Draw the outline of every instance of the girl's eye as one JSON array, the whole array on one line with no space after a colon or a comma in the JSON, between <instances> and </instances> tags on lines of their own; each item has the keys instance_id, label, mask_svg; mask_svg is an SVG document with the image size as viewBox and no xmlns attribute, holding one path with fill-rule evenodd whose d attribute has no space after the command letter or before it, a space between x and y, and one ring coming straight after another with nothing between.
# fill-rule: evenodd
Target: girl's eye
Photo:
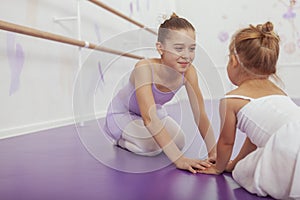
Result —
<instances>
[{"instance_id":1,"label":"girl's eye","mask_svg":"<svg viewBox=\"0 0 300 200\"><path fill-rule=\"evenodd\" d=\"M190 49L189 47L190 52L194 52L196 48L195 47L191 47Z\"/></svg>"},{"instance_id":2,"label":"girl's eye","mask_svg":"<svg viewBox=\"0 0 300 200\"><path fill-rule=\"evenodd\" d=\"M175 50L179 52L183 51L183 48L181 47L175 47Z\"/></svg>"}]
</instances>

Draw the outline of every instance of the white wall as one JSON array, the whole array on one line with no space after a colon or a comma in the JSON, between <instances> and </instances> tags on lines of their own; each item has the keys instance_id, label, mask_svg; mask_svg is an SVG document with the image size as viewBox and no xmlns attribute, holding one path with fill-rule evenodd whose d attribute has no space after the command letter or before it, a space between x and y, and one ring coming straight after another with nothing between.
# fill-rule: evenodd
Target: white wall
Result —
<instances>
[{"instance_id":1,"label":"white wall","mask_svg":"<svg viewBox=\"0 0 300 200\"><path fill-rule=\"evenodd\" d=\"M121 86L136 60L87 49L83 49L73 46L0 30L0 120L0 138L3 138L62 125L74 123L74 116L84 116L90 118L101 115L106 110L107 104L117 88ZM103 0L103 2L117 10L150 27L156 29L162 21L174 11L192 22L197 30L197 55L194 63L197 67L204 96L209 99L218 98L232 87L226 76L227 48L229 41L226 37L231 35L237 28L253 23L259 23L274 19L275 25L283 39L282 44L282 52L279 67L279 74L285 83L286 90L292 97L300 98L298 73L300 75L299 24L299 16L289 21L281 17L288 8L280 1L273 0L259 1L233 0L218 2L212 1L172 0ZM77 20L61 21L54 22L54 18L77 16L77 4L79 1L81 17L80 30L82 40L108 47L148 57L157 56L154 46L156 40L155 36L118 17L86 0L26 0L20 1L2 0L0 10L0 20L6 21L78 39L78 27ZM259 10L256 5L260 5L264 8ZM299 7L293 11L299 13ZM183 91L179 96L185 96ZM75 117L75 123L80 120ZM103 76L102 80L99 65ZM293 42L295 48L293 52Z\"/></svg>"},{"instance_id":2,"label":"white wall","mask_svg":"<svg viewBox=\"0 0 300 200\"><path fill-rule=\"evenodd\" d=\"M136 60L112 55L87 49L82 49L80 54L78 47L0 30L0 97L1 101L0 108L0 138L12 136L62 125L74 123L74 116L78 114L93 117L105 111L109 95L122 76L132 68ZM90 2L83 0L26 0L20 1L2 0L0 10L0 20L6 21L73 38L78 38L78 31L77 20L59 21L54 21L54 18L72 17L77 15L77 5L79 1L81 17L80 30L82 40L97 44L106 45L110 48L119 50L130 51L139 54L154 54L153 50L147 53L137 49L141 46L140 42L149 44L153 40L153 36L142 36L150 33L143 33L138 27ZM125 0L107 0L103 2L124 14L150 27L157 27L161 21L163 15L169 15L175 8L174 1L146 0L135 1ZM105 82L101 82L101 75L98 67L100 63ZM79 66L79 54L82 59ZM140 39L132 38L133 34Z\"/></svg>"},{"instance_id":3,"label":"white wall","mask_svg":"<svg viewBox=\"0 0 300 200\"><path fill-rule=\"evenodd\" d=\"M176 2L178 14L183 16L190 20L197 30L198 34L198 43L205 49L215 65L216 68L220 73L224 82L224 86L225 90L232 88L228 82L225 71L228 55L228 46L233 33L240 28L244 28L250 24L256 25L269 21L273 22L276 31L281 38L281 50L278 65L278 75L284 83L284 88L289 95L294 98L300 98L300 91L299 89L300 81L298 77L300 73L300 20L299 16L300 12L300 4L298 1L291 11L296 14L293 18L287 18L283 16L288 13L289 5L289 1L275 0L263 0L265 1L255 0L251 1L245 0L210 1L178 0ZM211 90L218 89L211 83ZM208 80L213 77L207 77Z\"/></svg>"}]
</instances>

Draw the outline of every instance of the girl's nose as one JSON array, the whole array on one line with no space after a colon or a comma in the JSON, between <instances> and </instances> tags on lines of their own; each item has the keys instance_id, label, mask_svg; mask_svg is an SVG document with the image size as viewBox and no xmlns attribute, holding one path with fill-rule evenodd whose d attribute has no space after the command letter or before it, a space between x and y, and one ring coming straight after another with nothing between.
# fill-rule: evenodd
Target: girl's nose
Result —
<instances>
[{"instance_id":1,"label":"girl's nose","mask_svg":"<svg viewBox=\"0 0 300 200\"><path fill-rule=\"evenodd\" d=\"M187 51L185 50L183 50L180 54L181 57L183 58L188 57Z\"/></svg>"},{"instance_id":2,"label":"girl's nose","mask_svg":"<svg viewBox=\"0 0 300 200\"><path fill-rule=\"evenodd\" d=\"M190 58L190 54L188 50L186 50L182 52L181 57L186 60L189 60Z\"/></svg>"}]
</instances>

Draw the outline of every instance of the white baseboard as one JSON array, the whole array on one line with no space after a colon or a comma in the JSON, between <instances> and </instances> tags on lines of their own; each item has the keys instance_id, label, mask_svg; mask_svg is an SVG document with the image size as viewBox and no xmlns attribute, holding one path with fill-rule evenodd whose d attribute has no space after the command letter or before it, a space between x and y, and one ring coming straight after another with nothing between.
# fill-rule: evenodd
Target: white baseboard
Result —
<instances>
[{"instance_id":1,"label":"white baseboard","mask_svg":"<svg viewBox=\"0 0 300 200\"><path fill-rule=\"evenodd\" d=\"M92 120L96 118L97 119L101 118L105 116L105 112L97 112L99 113L84 116L79 119L77 118L75 122L75 117L71 117L55 120L31 124L22 126L5 129L0 130L0 139L3 139L33 133L40 131L61 127L87 121Z\"/></svg>"},{"instance_id":2,"label":"white baseboard","mask_svg":"<svg viewBox=\"0 0 300 200\"><path fill-rule=\"evenodd\" d=\"M2 139L23 135L33 133L40 131L56 128L73 124L82 122L101 118L105 116L106 112L102 111L104 112L99 112L95 114L93 114L87 115L82 117L81 120L76 119L76 122L74 116L62 119L55 120L37 123L26 125L11 128L5 129L0 130L0 139ZM300 97L293 97L292 99L300 106Z\"/></svg>"}]
</instances>

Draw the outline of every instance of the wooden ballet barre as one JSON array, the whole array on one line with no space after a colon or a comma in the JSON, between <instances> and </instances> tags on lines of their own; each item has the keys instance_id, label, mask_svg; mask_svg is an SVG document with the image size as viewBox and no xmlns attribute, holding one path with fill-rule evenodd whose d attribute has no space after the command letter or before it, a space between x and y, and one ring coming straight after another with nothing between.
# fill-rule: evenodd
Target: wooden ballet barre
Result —
<instances>
[{"instance_id":1,"label":"wooden ballet barre","mask_svg":"<svg viewBox=\"0 0 300 200\"><path fill-rule=\"evenodd\" d=\"M149 32L153 33L153 34L157 35L157 32L154 31L148 28L142 24L132 19L118 11L97 0L88 0L91 2L103 8L124 19L148 31Z\"/></svg>"},{"instance_id":2,"label":"wooden ballet barre","mask_svg":"<svg viewBox=\"0 0 300 200\"><path fill-rule=\"evenodd\" d=\"M56 34L51 33L23 26L0 20L0 29L8 31L40 38L54 41L63 43L91 49L93 49L104 52L122 56L137 59L143 59L144 57L128 53L123 52L108 48L100 46L84 41L82 41L70 38Z\"/></svg>"}]
</instances>

